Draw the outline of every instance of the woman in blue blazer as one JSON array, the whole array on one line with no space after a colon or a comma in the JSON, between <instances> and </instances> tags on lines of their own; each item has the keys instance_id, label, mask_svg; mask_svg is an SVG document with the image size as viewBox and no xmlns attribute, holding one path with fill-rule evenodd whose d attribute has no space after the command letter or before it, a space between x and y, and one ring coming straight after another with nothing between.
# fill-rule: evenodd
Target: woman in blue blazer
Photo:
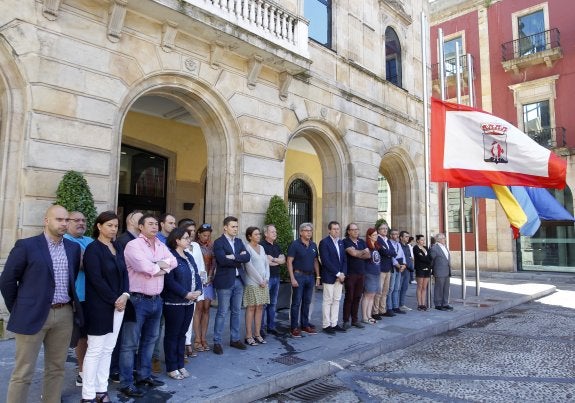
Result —
<instances>
[{"instance_id":1,"label":"woman in blue blazer","mask_svg":"<svg viewBox=\"0 0 575 403\"><path fill-rule=\"evenodd\" d=\"M164 351L167 374L174 379L180 380L190 375L184 367L184 357L186 333L193 317L194 303L202 292L202 282L194 258L186 250L192 240L185 228L180 227L172 230L165 243L176 258L178 266L164 276L164 288L162 294L164 304L163 311L165 322Z\"/></svg>"},{"instance_id":2,"label":"woman in blue blazer","mask_svg":"<svg viewBox=\"0 0 575 403\"><path fill-rule=\"evenodd\" d=\"M129 284L128 275L121 248L115 240L119 222L117 215L111 211L101 213L97 218L93 231L94 240L86 249L84 253L83 262L86 280L85 290L86 296L86 319L88 338L88 347L84 361L83 374L82 402L110 402L107 391L111 355L115 346L122 322L129 297Z\"/></svg>"}]
</instances>

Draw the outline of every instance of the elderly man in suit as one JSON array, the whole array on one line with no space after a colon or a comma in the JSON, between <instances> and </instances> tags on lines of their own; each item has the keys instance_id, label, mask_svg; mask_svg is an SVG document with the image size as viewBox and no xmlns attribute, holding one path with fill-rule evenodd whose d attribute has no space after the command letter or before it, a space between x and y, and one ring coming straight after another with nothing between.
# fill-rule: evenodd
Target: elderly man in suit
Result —
<instances>
[{"instance_id":1,"label":"elderly man in suit","mask_svg":"<svg viewBox=\"0 0 575 403\"><path fill-rule=\"evenodd\" d=\"M16 348L14 369L9 383L6 401L10 403L26 402L30 384L32 380L39 351L43 343L45 365L42 398L43 402L60 403L65 369L65 363L72 334L75 312L77 325L81 325L83 320L79 302L76 293L74 283L79 270L81 258L81 249L79 245L63 238L69 221L68 211L63 206L53 205L47 210L44 220L44 232L39 235L17 241L9 255L0 279L0 290L10 314L7 329L15 333Z\"/></svg>"},{"instance_id":2,"label":"elderly man in suit","mask_svg":"<svg viewBox=\"0 0 575 403\"><path fill-rule=\"evenodd\" d=\"M435 282L434 291L434 301L435 309L443 311L450 311L454 308L448 304L449 299L450 283L451 270L450 261L450 254L446 246L446 238L444 233L438 233L435 238L436 242L431 248L429 252L431 260L431 267Z\"/></svg>"},{"instance_id":3,"label":"elderly man in suit","mask_svg":"<svg viewBox=\"0 0 575 403\"><path fill-rule=\"evenodd\" d=\"M334 334L337 332L345 332L347 331L338 325L338 318L340 302L346 273L347 273L347 261L346 254L343 242L340 238L341 230L340 224L336 221L331 221L328 225L329 234L319 242L319 251L321 262L321 278L323 285L323 301L322 305L323 321L323 331L328 334Z\"/></svg>"},{"instance_id":4,"label":"elderly man in suit","mask_svg":"<svg viewBox=\"0 0 575 403\"><path fill-rule=\"evenodd\" d=\"M214 241L213 248L216 264L216 270L213 283L217 293L218 307L214 327L214 345L213 352L219 355L223 354L222 341L222 336L225 318L230 310L230 334L231 338L230 346L243 350L247 349L240 339L240 316L243 297L243 283L241 277L243 270L242 264L250 261L250 255L247 251L243 242L237 237L238 231L238 218L229 215L223 220L224 230L223 235Z\"/></svg>"}]
</instances>

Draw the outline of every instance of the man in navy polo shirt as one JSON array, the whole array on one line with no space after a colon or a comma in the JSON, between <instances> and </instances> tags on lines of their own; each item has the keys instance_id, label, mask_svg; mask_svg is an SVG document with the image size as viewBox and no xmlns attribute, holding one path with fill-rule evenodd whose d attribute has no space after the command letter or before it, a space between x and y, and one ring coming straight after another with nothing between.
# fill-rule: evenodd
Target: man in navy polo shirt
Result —
<instances>
[{"instance_id":1,"label":"man in navy polo shirt","mask_svg":"<svg viewBox=\"0 0 575 403\"><path fill-rule=\"evenodd\" d=\"M291 243L288 249L287 266L291 281L292 287L292 298L290 311L291 325L291 336L297 338L301 337L302 330L310 335L317 334L315 327L309 323L309 310L315 286L319 285L320 281L320 275L318 257L318 249L315 243L311 241L313 228L312 223L302 223L299 227L299 232L300 238ZM301 321L301 328L298 326Z\"/></svg>"}]
</instances>

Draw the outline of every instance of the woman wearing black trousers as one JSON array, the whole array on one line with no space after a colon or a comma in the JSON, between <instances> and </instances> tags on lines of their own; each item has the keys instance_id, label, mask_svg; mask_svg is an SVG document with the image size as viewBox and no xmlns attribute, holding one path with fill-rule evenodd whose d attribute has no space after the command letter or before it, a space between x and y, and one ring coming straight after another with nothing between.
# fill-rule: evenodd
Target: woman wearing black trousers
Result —
<instances>
[{"instance_id":1,"label":"woman wearing black trousers","mask_svg":"<svg viewBox=\"0 0 575 403\"><path fill-rule=\"evenodd\" d=\"M164 349L167 374L174 379L180 380L190 375L184 367L184 354L186 333L192 320L194 308L194 301L201 295L202 285L196 264L192 255L185 251L192 240L185 228L180 227L173 230L167 238L166 244L177 260L178 266L164 276L164 289L162 293L164 304L163 311L165 323Z\"/></svg>"},{"instance_id":2,"label":"woman wearing black trousers","mask_svg":"<svg viewBox=\"0 0 575 403\"><path fill-rule=\"evenodd\" d=\"M82 402L110 402L107 390L111 357L122 322L129 296L129 280L122 250L115 240L119 224L117 215L111 211L101 213L97 218L93 232L95 239L85 250L83 261L86 280L86 316L88 340L88 347L84 361L83 375Z\"/></svg>"}]
</instances>

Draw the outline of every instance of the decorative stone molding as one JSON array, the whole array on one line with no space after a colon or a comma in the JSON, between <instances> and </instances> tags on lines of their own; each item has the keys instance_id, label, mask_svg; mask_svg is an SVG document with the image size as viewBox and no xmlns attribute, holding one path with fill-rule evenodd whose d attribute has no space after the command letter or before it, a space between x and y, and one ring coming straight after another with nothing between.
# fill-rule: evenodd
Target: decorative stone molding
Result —
<instances>
[{"instance_id":1,"label":"decorative stone molding","mask_svg":"<svg viewBox=\"0 0 575 403\"><path fill-rule=\"evenodd\" d=\"M167 52L174 50L175 46L175 39L178 31L177 30L178 24L172 21L165 21L162 28L162 39L161 46L164 51Z\"/></svg>"},{"instance_id":2,"label":"decorative stone molding","mask_svg":"<svg viewBox=\"0 0 575 403\"><path fill-rule=\"evenodd\" d=\"M286 71L285 71L279 74L279 96L282 101L284 101L287 99L288 95L289 88L291 84L293 77L293 76Z\"/></svg>"},{"instance_id":3,"label":"decorative stone molding","mask_svg":"<svg viewBox=\"0 0 575 403\"><path fill-rule=\"evenodd\" d=\"M213 68L218 68L223 57L224 51L224 44L221 42L216 41L210 45L210 66Z\"/></svg>"},{"instance_id":4,"label":"decorative stone molding","mask_svg":"<svg viewBox=\"0 0 575 403\"><path fill-rule=\"evenodd\" d=\"M184 65L186 69L192 73L198 74L198 67L199 63L195 60L191 58L189 58L185 60Z\"/></svg>"},{"instance_id":5,"label":"decorative stone molding","mask_svg":"<svg viewBox=\"0 0 575 403\"><path fill-rule=\"evenodd\" d=\"M42 12L45 18L52 21L56 20L57 17L59 12L59 8L62 0L44 0L44 2Z\"/></svg>"},{"instance_id":6,"label":"decorative stone molding","mask_svg":"<svg viewBox=\"0 0 575 403\"><path fill-rule=\"evenodd\" d=\"M255 55L249 60L248 67L247 82L248 88L253 89L256 87L257 79L261 71L263 58L257 55Z\"/></svg>"},{"instance_id":7,"label":"decorative stone molding","mask_svg":"<svg viewBox=\"0 0 575 403\"><path fill-rule=\"evenodd\" d=\"M107 32L108 39L112 42L116 43L120 40L122 28L123 28L126 13L126 9L128 2L127 0L114 0L110 7L109 14L109 18Z\"/></svg>"}]
</instances>

